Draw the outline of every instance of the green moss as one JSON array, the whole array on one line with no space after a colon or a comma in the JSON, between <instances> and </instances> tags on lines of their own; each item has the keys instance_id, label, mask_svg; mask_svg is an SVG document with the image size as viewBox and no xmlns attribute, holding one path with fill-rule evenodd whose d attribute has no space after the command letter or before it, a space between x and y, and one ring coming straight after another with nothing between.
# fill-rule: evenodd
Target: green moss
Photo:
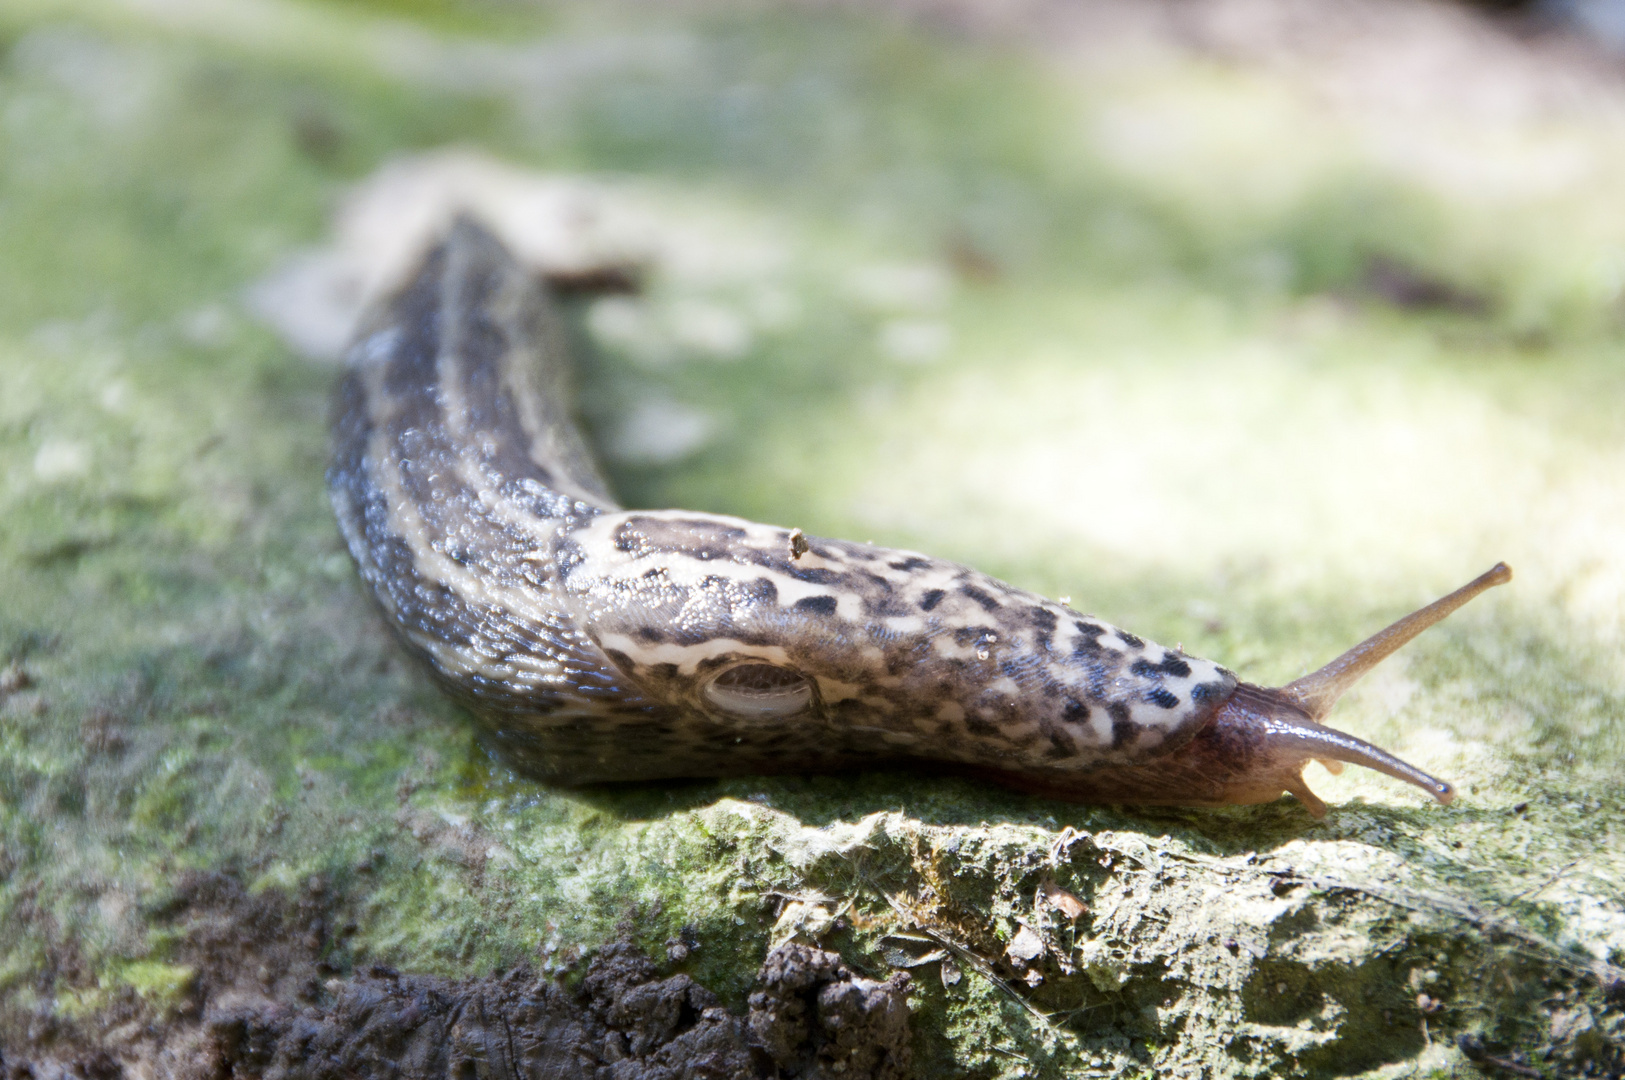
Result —
<instances>
[{"instance_id":1,"label":"green moss","mask_svg":"<svg viewBox=\"0 0 1625 1080\"><path fill-rule=\"evenodd\" d=\"M128 986L157 1011L162 1014L169 1014L182 1003L193 987L196 972L190 967L151 961L135 961L120 966L111 973L110 983L113 988Z\"/></svg>"}]
</instances>

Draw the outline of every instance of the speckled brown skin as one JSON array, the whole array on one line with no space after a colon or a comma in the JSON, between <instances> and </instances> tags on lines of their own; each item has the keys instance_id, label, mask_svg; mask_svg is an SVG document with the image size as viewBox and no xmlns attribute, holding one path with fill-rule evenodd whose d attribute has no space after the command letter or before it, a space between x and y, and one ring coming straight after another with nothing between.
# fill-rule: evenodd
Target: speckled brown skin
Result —
<instances>
[{"instance_id":1,"label":"speckled brown skin","mask_svg":"<svg viewBox=\"0 0 1625 1080\"><path fill-rule=\"evenodd\" d=\"M1337 687L1249 688L1217 664L1159 646L1054 602L945 560L694 511L623 511L612 501L569 417L568 362L549 298L487 231L465 220L427 257L414 279L374 315L354 346L336 405L329 487L336 514L362 576L402 639L477 716L494 743L521 768L556 783L579 783L764 772L836 770L906 760L980 772L1016 786L1070 800L1203 804L1268 801L1287 790L1323 812L1298 775L1307 759L1358 761L1420 785L1447 801L1451 789L1379 750L1315 722L1343 686L1376 659L1353 653L1334 664ZM1414 629L1385 631L1376 660L1436 616L1416 615Z\"/></svg>"},{"instance_id":2,"label":"speckled brown skin","mask_svg":"<svg viewBox=\"0 0 1625 1080\"><path fill-rule=\"evenodd\" d=\"M1272 725L1282 713L1298 713L1303 722L1312 723L1280 690L1242 683L1208 723L1177 753L1147 762L1094 770L1080 777L1047 777L987 771L983 774L1006 785L1068 801L1212 807L1273 802L1285 791L1297 797L1316 818L1324 815L1327 806L1303 783L1302 769L1318 756L1311 749L1272 738ZM1449 802L1450 785L1435 780L1430 792Z\"/></svg>"}]
</instances>

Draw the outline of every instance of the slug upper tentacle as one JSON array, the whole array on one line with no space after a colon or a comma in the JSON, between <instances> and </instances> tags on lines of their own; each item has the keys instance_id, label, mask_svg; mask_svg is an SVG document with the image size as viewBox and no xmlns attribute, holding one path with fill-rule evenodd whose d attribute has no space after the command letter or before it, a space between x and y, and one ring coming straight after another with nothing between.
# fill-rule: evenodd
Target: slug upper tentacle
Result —
<instances>
[{"instance_id":1,"label":"slug upper tentacle","mask_svg":"<svg viewBox=\"0 0 1625 1080\"><path fill-rule=\"evenodd\" d=\"M1362 764L1419 786L1448 803L1452 787L1366 743L1318 723L1340 694L1376 662L1482 590L1511 578L1504 565L1370 639L1316 673L1275 690L1248 685L1214 662L1186 655L959 565L907 551L808 536L796 531L698 511L624 511L613 503L571 419L565 340L547 294L482 227L463 219L359 334L337 400L329 489L341 527L363 577L401 637L472 710L499 747L524 770L559 783L835 769L906 760L929 761L1063 799L1196 805L1263 802L1290 791L1318 816L1326 810L1300 776L1308 760Z\"/></svg>"}]
</instances>

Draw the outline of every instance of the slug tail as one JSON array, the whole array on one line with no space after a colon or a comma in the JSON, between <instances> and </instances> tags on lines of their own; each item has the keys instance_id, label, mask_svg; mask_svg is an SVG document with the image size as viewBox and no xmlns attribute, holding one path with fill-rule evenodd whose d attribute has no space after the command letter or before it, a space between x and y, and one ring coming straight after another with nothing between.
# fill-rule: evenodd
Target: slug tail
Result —
<instances>
[{"instance_id":1,"label":"slug tail","mask_svg":"<svg viewBox=\"0 0 1625 1080\"><path fill-rule=\"evenodd\" d=\"M1347 690L1380 662L1426 629L1439 622L1482 592L1512 580L1512 571L1506 563L1500 562L1471 582L1442 598L1410 614L1351 649L1320 669L1281 688L1313 720L1323 719Z\"/></svg>"}]
</instances>

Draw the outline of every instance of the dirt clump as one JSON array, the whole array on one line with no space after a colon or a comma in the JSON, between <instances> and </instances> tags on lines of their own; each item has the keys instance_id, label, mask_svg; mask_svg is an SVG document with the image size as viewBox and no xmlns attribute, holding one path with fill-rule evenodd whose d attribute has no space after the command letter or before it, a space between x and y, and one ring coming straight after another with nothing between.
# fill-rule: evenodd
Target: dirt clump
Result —
<instances>
[{"instance_id":1,"label":"dirt clump","mask_svg":"<svg viewBox=\"0 0 1625 1080\"><path fill-rule=\"evenodd\" d=\"M750 995L749 1029L759 1044L787 1075L818 1077L833 1075L872 1077L876 1080L901 1080L908 1075L910 1062L907 993L910 978L900 971L883 983L855 977L836 954L790 943L770 951L757 976L758 989Z\"/></svg>"},{"instance_id":2,"label":"dirt clump","mask_svg":"<svg viewBox=\"0 0 1625 1080\"><path fill-rule=\"evenodd\" d=\"M661 979L649 959L629 942L618 942L597 953L576 991L523 967L499 976L461 980L399 974L379 967L340 984L322 1006L218 1009L206 1016L220 1076L312 1080L358 1077L429 1078L476 1076L537 1080L685 1080L839 1076L856 1080L903 1080L910 1066L906 975L883 983L857 978L835 955L792 945L772 951L763 966L747 1018L729 1013L713 994L682 973Z\"/></svg>"},{"instance_id":3,"label":"dirt clump","mask_svg":"<svg viewBox=\"0 0 1625 1080\"><path fill-rule=\"evenodd\" d=\"M59 1027L13 1030L0 1054L2 1080L102 1080L147 1074L187 1080L335 1080L339 1078L555 1080L903 1080L912 1070L906 974L882 982L859 977L834 954L795 944L768 952L744 1016L729 1012L712 992L684 973L661 977L652 961L627 939L611 943L593 956L576 986L525 967L467 979L403 973L377 964L343 975L321 956L343 946L342 907L317 878L292 894L248 894L233 876L212 874L185 879L158 917L183 931L177 954L196 974L185 1002L161 1016L122 998L116 1015Z\"/></svg>"}]
</instances>

